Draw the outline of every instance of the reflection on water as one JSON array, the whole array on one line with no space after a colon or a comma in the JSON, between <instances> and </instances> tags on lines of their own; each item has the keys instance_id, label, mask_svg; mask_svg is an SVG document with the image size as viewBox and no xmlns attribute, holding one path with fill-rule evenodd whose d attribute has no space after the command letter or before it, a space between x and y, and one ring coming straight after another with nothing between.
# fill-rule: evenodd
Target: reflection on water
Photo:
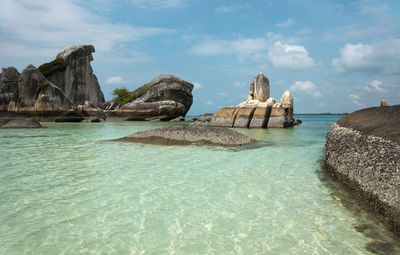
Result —
<instances>
[{"instance_id":1,"label":"reflection on water","mask_svg":"<svg viewBox=\"0 0 400 255\"><path fill-rule=\"evenodd\" d=\"M336 182L323 175L320 167L326 131L337 118L324 117L303 117L303 125L290 129L238 129L267 145L239 150L204 146L162 146L112 142L108 141L136 132L167 125L181 125L181 123L131 122L101 123L42 123L47 129L23 130L0 130L0 254L66 254L87 253L136 254L142 253L159 254L171 253L182 254L355 254L395 254L399 252L399 241L366 206L359 202Z\"/></svg>"}]
</instances>

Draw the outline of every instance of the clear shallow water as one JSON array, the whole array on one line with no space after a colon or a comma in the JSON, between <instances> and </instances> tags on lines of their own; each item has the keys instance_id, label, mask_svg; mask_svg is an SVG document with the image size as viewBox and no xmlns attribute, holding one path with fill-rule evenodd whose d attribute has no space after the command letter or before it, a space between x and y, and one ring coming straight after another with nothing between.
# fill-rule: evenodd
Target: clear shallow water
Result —
<instances>
[{"instance_id":1,"label":"clear shallow water","mask_svg":"<svg viewBox=\"0 0 400 255\"><path fill-rule=\"evenodd\" d=\"M0 254L78 254L83 253L108 254L367 254L374 252L383 254L400 252L398 238L381 224L378 218L333 181L323 175L320 168L326 132L337 117L327 116L302 116L303 124L293 129L242 129L238 130L258 140L270 142L270 146L244 150L194 146L172 146L168 147L107 141L139 131L172 124L148 122L80 123L42 123L47 128L32 130L0 130Z\"/></svg>"}]
</instances>

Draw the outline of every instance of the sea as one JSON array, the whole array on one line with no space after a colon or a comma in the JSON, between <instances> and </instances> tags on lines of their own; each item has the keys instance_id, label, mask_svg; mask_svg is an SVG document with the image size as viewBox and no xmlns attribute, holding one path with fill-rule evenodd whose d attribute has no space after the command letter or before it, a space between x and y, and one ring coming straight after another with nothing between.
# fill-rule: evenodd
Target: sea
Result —
<instances>
[{"instance_id":1,"label":"sea","mask_svg":"<svg viewBox=\"0 0 400 255\"><path fill-rule=\"evenodd\" d=\"M140 131L171 125L190 125L190 123L144 122L60 123L43 122L43 129L0 129L0 254L261 254L400 254L400 237L383 224L377 215L338 182L324 172L323 161L325 136L331 125L342 116L336 115L301 115L302 124L293 128L281 129L234 129L265 143L262 147L228 148L204 146L168 146L137 144L112 140Z\"/></svg>"}]
</instances>

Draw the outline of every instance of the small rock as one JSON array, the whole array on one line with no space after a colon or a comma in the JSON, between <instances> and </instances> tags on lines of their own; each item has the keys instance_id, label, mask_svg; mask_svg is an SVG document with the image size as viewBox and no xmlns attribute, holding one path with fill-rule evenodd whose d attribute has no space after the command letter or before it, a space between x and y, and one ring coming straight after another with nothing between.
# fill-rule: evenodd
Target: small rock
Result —
<instances>
[{"instance_id":1,"label":"small rock","mask_svg":"<svg viewBox=\"0 0 400 255\"><path fill-rule=\"evenodd\" d=\"M187 122L193 122L197 120L198 119L194 116L192 116L184 120Z\"/></svg>"},{"instance_id":2,"label":"small rock","mask_svg":"<svg viewBox=\"0 0 400 255\"><path fill-rule=\"evenodd\" d=\"M182 116L178 116L180 117L175 118L169 121L172 122L178 122L185 121L185 118Z\"/></svg>"},{"instance_id":3,"label":"small rock","mask_svg":"<svg viewBox=\"0 0 400 255\"><path fill-rule=\"evenodd\" d=\"M0 125L0 128L40 128L42 127L38 120L37 120L33 118L16 118L12 119L9 119L4 122Z\"/></svg>"}]
</instances>

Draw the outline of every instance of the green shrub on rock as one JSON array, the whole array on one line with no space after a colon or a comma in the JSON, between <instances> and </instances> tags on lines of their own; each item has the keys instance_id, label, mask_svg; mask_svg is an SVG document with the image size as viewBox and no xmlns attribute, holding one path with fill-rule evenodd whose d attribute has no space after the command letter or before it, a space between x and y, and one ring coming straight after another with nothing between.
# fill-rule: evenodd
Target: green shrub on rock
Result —
<instances>
[{"instance_id":1,"label":"green shrub on rock","mask_svg":"<svg viewBox=\"0 0 400 255\"><path fill-rule=\"evenodd\" d=\"M68 65L64 60L60 58L56 58L56 59L48 63L45 63L40 66L39 66L38 70L44 75L47 77L51 75L56 72L60 71L60 72L65 70Z\"/></svg>"},{"instance_id":2,"label":"green shrub on rock","mask_svg":"<svg viewBox=\"0 0 400 255\"><path fill-rule=\"evenodd\" d=\"M113 90L113 96L117 96L118 97L117 101L118 100L121 106L122 106L130 102L136 98L135 94L131 94L125 87L121 88L117 88Z\"/></svg>"},{"instance_id":3,"label":"green shrub on rock","mask_svg":"<svg viewBox=\"0 0 400 255\"><path fill-rule=\"evenodd\" d=\"M46 81L42 81L44 82L40 82L37 86L37 90L40 91L45 88L51 85L50 84L50 83Z\"/></svg>"}]
</instances>

